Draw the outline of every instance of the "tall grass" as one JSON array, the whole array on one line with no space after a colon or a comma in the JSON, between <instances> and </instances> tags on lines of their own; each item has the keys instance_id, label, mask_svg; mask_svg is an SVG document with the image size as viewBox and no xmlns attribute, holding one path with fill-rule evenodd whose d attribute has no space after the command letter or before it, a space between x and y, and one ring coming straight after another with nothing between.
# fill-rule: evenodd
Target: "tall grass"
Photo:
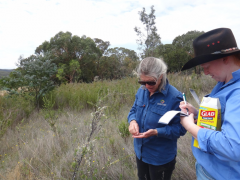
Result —
<instances>
[{"instance_id":1,"label":"tall grass","mask_svg":"<svg viewBox=\"0 0 240 180\"><path fill-rule=\"evenodd\" d=\"M58 88L54 92L56 100L56 105L59 109L59 107L69 107L70 109L79 110L92 107L88 102L96 103L99 98L110 94L115 98L111 99L115 101L121 100L125 104L132 105L135 98L135 94L140 85L137 82L137 78L127 78L122 80L114 81L101 81L90 83L83 83L79 84L77 83L62 85ZM202 76L198 79L196 74L188 75L183 75L180 73L168 73L168 81L180 91L185 93L188 99L192 97L190 93L189 88L194 89L201 99L205 94L209 93L216 83L213 79L208 76ZM112 103L114 102L107 101L107 103ZM119 97L121 99L115 99Z\"/></svg>"},{"instance_id":2,"label":"tall grass","mask_svg":"<svg viewBox=\"0 0 240 180\"><path fill-rule=\"evenodd\" d=\"M62 85L60 87L56 89L54 93L56 98L56 105L59 107L69 107L70 109L79 110L92 107L88 102L95 104L99 98L110 94L113 96L120 95L129 103L134 99L134 94L135 94L138 87L137 80L133 78L129 79L124 79L117 81L101 81L90 83L82 83L80 84L78 83Z\"/></svg>"},{"instance_id":3,"label":"tall grass","mask_svg":"<svg viewBox=\"0 0 240 180\"><path fill-rule=\"evenodd\" d=\"M48 121L45 120L46 116L46 111L37 112L33 111L30 101L16 97L15 100L0 97L1 109L1 117L8 117L4 110L7 112L13 111L20 112L20 115L11 116L11 118L17 120L18 123L13 123L0 140L1 145L0 148L0 179L22 179L26 180L35 179L71 179L76 165L76 161L78 154L84 152L83 160L76 175L77 179L137 179L137 174L133 144L133 140L126 131L127 125L127 115L134 101L136 92L139 87L136 78L128 78L117 81L103 81L86 84L70 84L62 85L53 92L47 98L53 97L55 104L54 108L56 111L54 128L50 126ZM188 132L186 135L178 140L178 151L176 168L174 171L172 179L177 180L177 179L190 180L195 179L195 170L194 166L195 160L191 152L191 136ZM188 89L189 87L194 89L200 97L204 94L209 93L215 83L209 77L203 76L199 79L195 76L187 76L179 74L169 74L168 78L171 84L181 91L185 93L189 102L194 104ZM94 134L89 142L87 140L91 131L92 113L96 112L98 107L108 106L105 112L106 117L101 118L99 122L100 130Z\"/></svg>"},{"instance_id":4,"label":"tall grass","mask_svg":"<svg viewBox=\"0 0 240 180\"><path fill-rule=\"evenodd\" d=\"M33 97L27 95L25 96L20 96L14 95L10 97L6 95L4 96L0 96L0 138L5 134L6 130L10 127L15 127L19 121L20 121L24 118L27 118L33 111L34 110Z\"/></svg>"},{"instance_id":5,"label":"tall grass","mask_svg":"<svg viewBox=\"0 0 240 180\"><path fill-rule=\"evenodd\" d=\"M195 105L196 108L198 106L194 100L189 90L189 88L193 89L199 97L200 101L201 101L203 96L210 93L213 88L216 84L216 81L214 80L209 76L207 76L203 75L199 77L195 74L189 75L184 75L181 73L169 73L168 75L168 79L171 85L172 85L178 89L180 91L185 93L187 100L187 101L191 101L193 105Z\"/></svg>"}]
</instances>

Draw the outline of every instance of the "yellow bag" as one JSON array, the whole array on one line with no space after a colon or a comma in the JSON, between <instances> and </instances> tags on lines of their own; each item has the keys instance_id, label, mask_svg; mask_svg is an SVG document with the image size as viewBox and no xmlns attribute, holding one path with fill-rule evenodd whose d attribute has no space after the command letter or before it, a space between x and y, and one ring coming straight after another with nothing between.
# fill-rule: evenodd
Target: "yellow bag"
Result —
<instances>
[{"instance_id":1,"label":"yellow bag","mask_svg":"<svg viewBox=\"0 0 240 180\"><path fill-rule=\"evenodd\" d=\"M221 129L221 106L220 102L218 98L204 97L203 98L199 108L198 118L197 125L203 128L220 131ZM197 140L195 138L193 146L199 148L200 148Z\"/></svg>"}]
</instances>

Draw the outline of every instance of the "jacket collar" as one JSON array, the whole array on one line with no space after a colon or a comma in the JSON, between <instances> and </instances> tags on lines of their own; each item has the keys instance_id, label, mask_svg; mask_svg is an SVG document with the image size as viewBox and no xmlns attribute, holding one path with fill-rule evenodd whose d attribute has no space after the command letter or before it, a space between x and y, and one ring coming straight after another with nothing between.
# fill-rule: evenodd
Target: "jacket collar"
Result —
<instances>
[{"instance_id":1,"label":"jacket collar","mask_svg":"<svg viewBox=\"0 0 240 180\"><path fill-rule=\"evenodd\" d=\"M236 70L238 71L232 72L232 74L233 78L231 80L225 84L223 83L225 82L218 82L219 86L220 84L221 89L224 88L229 85L232 84L240 79L240 69Z\"/></svg>"},{"instance_id":2,"label":"jacket collar","mask_svg":"<svg viewBox=\"0 0 240 180\"><path fill-rule=\"evenodd\" d=\"M167 78L166 83L166 84L164 88L161 92L164 96L166 96L168 92L169 87L169 83Z\"/></svg>"},{"instance_id":3,"label":"jacket collar","mask_svg":"<svg viewBox=\"0 0 240 180\"><path fill-rule=\"evenodd\" d=\"M233 79L235 81L239 80L240 78L240 69L238 69L238 70L232 73Z\"/></svg>"}]
</instances>

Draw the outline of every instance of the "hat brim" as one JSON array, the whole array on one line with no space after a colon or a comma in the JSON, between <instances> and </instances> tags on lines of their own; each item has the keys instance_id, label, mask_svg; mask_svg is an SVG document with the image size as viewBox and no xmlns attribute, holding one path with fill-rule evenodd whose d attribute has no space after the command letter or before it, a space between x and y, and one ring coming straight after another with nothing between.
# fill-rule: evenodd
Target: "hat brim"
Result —
<instances>
[{"instance_id":1,"label":"hat brim","mask_svg":"<svg viewBox=\"0 0 240 180\"><path fill-rule=\"evenodd\" d=\"M198 56L190 60L185 64L181 70L182 71L189 69L201 64L211 61L222 58L228 56L232 55L233 54L240 53L240 50L234 50L236 51L226 52L228 53L214 54L210 54Z\"/></svg>"}]
</instances>

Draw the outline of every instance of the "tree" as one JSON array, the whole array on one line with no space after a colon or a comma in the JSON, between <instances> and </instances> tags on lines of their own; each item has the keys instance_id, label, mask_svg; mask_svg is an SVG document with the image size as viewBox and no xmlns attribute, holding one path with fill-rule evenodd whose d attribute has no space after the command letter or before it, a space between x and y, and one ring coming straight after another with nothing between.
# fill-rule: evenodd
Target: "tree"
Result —
<instances>
[{"instance_id":1,"label":"tree","mask_svg":"<svg viewBox=\"0 0 240 180\"><path fill-rule=\"evenodd\" d=\"M74 37L70 32L63 33L65 32L60 32L50 39L50 42L46 41L36 48L35 53L40 54L45 52L50 51L54 59L54 63L58 66L58 78L64 81L72 82L75 77L76 82L80 78L86 82L91 82L96 74L96 63L98 59L102 54L101 50L96 46L95 42L91 38L84 36L80 37L75 35ZM72 68L74 63L79 68Z\"/></svg>"},{"instance_id":2,"label":"tree","mask_svg":"<svg viewBox=\"0 0 240 180\"><path fill-rule=\"evenodd\" d=\"M106 51L104 56L101 57L100 62L99 70L98 72L101 79L103 78L110 79L118 79L127 76L129 76L138 63L138 57L135 51L124 48L120 47L122 48L115 47L117 48L111 48Z\"/></svg>"},{"instance_id":3,"label":"tree","mask_svg":"<svg viewBox=\"0 0 240 180\"><path fill-rule=\"evenodd\" d=\"M74 77L77 81L81 74L80 64L79 61L75 60L71 60L69 64L60 64L58 69L56 77L61 81L63 82L65 81L69 81L67 82L72 83L74 79Z\"/></svg>"},{"instance_id":4,"label":"tree","mask_svg":"<svg viewBox=\"0 0 240 180\"><path fill-rule=\"evenodd\" d=\"M46 41L36 48L35 53L39 55L46 52L50 52L54 62L58 67L55 81L66 82L70 83L73 82L79 82L79 80L85 82L92 82L95 76L100 76L101 79L115 79L123 77L130 74L137 64L138 58L135 52L131 50L123 48L109 48L110 42L106 41L96 38L92 39L88 37L84 36L78 37L79 36L74 36L69 32L60 32L50 39L50 41Z\"/></svg>"},{"instance_id":5,"label":"tree","mask_svg":"<svg viewBox=\"0 0 240 180\"><path fill-rule=\"evenodd\" d=\"M179 48L176 46L172 44L164 44L166 45L161 45L160 49L161 49L160 53L164 60L168 66L168 71L171 72L176 72L180 71L185 62L189 59L189 55L181 48Z\"/></svg>"},{"instance_id":6,"label":"tree","mask_svg":"<svg viewBox=\"0 0 240 180\"><path fill-rule=\"evenodd\" d=\"M173 40L172 44L178 47L179 48L183 48L186 52L188 54L193 58L194 56L193 42L197 37L205 33L203 32L205 31L199 31L193 30L195 31L189 31L185 34L180 35L182 36L178 36Z\"/></svg>"},{"instance_id":7,"label":"tree","mask_svg":"<svg viewBox=\"0 0 240 180\"><path fill-rule=\"evenodd\" d=\"M20 92L24 90L24 88L27 84L27 82L22 78L22 74L19 68L18 68L14 70L9 74L11 75L4 77L0 79L0 85L6 89L6 90L10 92L10 94L18 94L19 90Z\"/></svg>"},{"instance_id":8,"label":"tree","mask_svg":"<svg viewBox=\"0 0 240 180\"><path fill-rule=\"evenodd\" d=\"M145 28L146 33L143 33L139 27L135 27L134 30L136 32L139 39L137 39L137 44L139 45L138 49L142 51L141 56L142 58L150 56L155 56L157 47L161 44L161 40L160 36L157 32L157 29L155 24L155 20L156 18L154 14L155 12L154 6L151 6L151 13L149 14L147 14L144 7L142 11L139 11L140 19L140 20L143 24L145 26L144 30Z\"/></svg>"},{"instance_id":9,"label":"tree","mask_svg":"<svg viewBox=\"0 0 240 180\"><path fill-rule=\"evenodd\" d=\"M96 69L97 73L97 76L100 76L102 80L103 76L102 78L103 73L101 73L100 64L101 61L103 56L104 56L106 52L110 45L110 42L108 41L104 41L100 39L96 38L94 38L94 41L97 47L100 49L101 53L97 58L97 65ZM106 59L105 57L104 59Z\"/></svg>"},{"instance_id":10,"label":"tree","mask_svg":"<svg viewBox=\"0 0 240 180\"><path fill-rule=\"evenodd\" d=\"M172 43L177 49L181 49L181 51L184 51L188 56L183 60L182 61L183 65L189 60L193 58L194 58L194 54L193 43L194 39L195 39L199 36L205 33L203 32L205 31L199 31L193 30L195 31L188 31L187 33L180 36L178 36L174 39ZM199 67L195 67L195 70L196 74L200 74L200 69Z\"/></svg>"},{"instance_id":11,"label":"tree","mask_svg":"<svg viewBox=\"0 0 240 180\"><path fill-rule=\"evenodd\" d=\"M184 64L188 61L194 57L194 50L192 45L195 38L204 33L205 32L195 31L190 31L185 34L176 37L171 44L160 45L158 48L158 52L159 56L163 57L168 66L168 71L172 72L176 72L180 71Z\"/></svg>"},{"instance_id":12,"label":"tree","mask_svg":"<svg viewBox=\"0 0 240 180\"><path fill-rule=\"evenodd\" d=\"M56 74L57 68L56 64L51 62L54 61L50 58L51 54L49 53L44 53L41 55L33 55L28 58L24 59L19 59L19 62L17 70L14 70L9 78L4 80L3 82L5 87L9 88L9 90L15 89L14 90L16 91L20 89L22 93L29 92L30 94L35 96L36 106L39 111L39 104L41 97L45 96L46 93L54 89L55 86L52 77Z\"/></svg>"},{"instance_id":13,"label":"tree","mask_svg":"<svg viewBox=\"0 0 240 180\"><path fill-rule=\"evenodd\" d=\"M100 39L96 38L94 38L94 41L96 45L101 51L101 52L104 56L105 51L107 50L110 45L110 42L108 41L104 41Z\"/></svg>"},{"instance_id":14,"label":"tree","mask_svg":"<svg viewBox=\"0 0 240 180\"><path fill-rule=\"evenodd\" d=\"M118 78L119 73L118 70L120 65L116 58L114 57L103 56L103 58L102 56L99 62L98 75L100 79L118 79L119 77Z\"/></svg>"}]
</instances>

